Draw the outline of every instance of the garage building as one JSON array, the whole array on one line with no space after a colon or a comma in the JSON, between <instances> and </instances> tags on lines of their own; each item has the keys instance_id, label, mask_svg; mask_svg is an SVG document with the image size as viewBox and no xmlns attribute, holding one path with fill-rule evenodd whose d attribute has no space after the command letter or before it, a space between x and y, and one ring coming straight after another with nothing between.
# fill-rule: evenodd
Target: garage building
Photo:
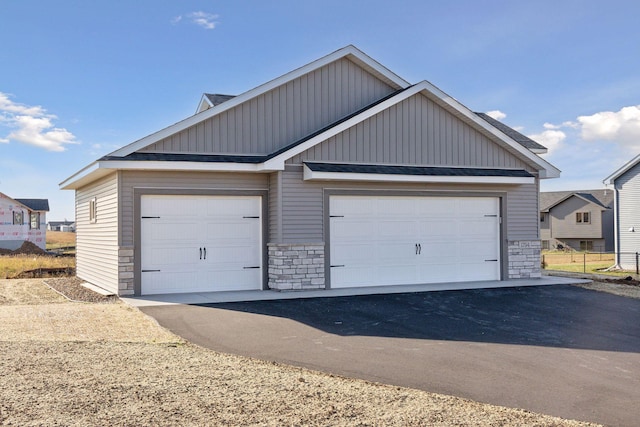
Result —
<instances>
[{"instance_id":1,"label":"garage building","mask_svg":"<svg viewBox=\"0 0 640 427\"><path fill-rule=\"evenodd\" d=\"M487 115L473 112L427 81L412 85L353 46L348 46L238 96L204 94L195 115L104 156L61 183L61 188L76 191L77 275L88 282L121 295L136 295L241 290L288 290L540 278L538 206L539 179L559 177L559 171L539 156L547 149Z\"/></svg>"}]
</instances>

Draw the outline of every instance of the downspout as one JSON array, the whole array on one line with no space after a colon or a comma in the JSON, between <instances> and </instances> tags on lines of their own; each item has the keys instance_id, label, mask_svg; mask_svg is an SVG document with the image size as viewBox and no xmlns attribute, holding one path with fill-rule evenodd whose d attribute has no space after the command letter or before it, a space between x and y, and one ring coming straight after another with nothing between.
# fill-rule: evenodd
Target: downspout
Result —
<instances>
[{"instance_id":1,"label":"downspout","mask_svg":"<svg viewBox=\"0 0 640 427\"><path fill-rule=\"evenodd\" d=\"M614 200L614 245L615 261L615 265L609 268L614 269L621 269L620 260L619 234L619 206L618 208L619 200L619 193L616 185L614 180L613 184Z\"/></svg>"}]
</instances>

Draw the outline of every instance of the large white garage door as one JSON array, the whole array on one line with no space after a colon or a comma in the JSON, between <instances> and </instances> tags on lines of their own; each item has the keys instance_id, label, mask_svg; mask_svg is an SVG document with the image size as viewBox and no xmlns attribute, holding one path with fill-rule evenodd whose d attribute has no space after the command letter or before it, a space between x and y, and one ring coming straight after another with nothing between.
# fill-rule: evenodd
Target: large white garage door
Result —
<instances>
[{"instance_id":1,"label":"large white garage door","mask_svg":"<svg viewBox=\"0 0 640 427\"><path fill-rule=\"evenodd\" d=\"M348 287L471 281L500 279L500 222L498 198L488 197L400 197L330 196L330 252L331 288Z\"/></svg>"},{"instance_id":2,"label":"large white garage door","mask_svg":"<svg viewBox=\"0 0 640 427\"><path fill-rule=\"evenodd\" d=\"M143 195L141 201L141 294L262 289L262 276L261 201L260 197Z\"/></svg>"}]
</instances>

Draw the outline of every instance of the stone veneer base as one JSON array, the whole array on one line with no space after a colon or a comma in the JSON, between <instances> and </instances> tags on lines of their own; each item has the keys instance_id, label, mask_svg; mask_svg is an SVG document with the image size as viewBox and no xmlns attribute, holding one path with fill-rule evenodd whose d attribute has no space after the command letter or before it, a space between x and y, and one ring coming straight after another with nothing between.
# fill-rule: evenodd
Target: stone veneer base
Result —
<instances>
[{"instance_id":1,"label":"stone veneer base","mask_svg":"<svg viewBox=\"0 0 640 427\"><path fill-rule=\"evenodd\" d=\"M325 243L300 243L292 244L268 243L268 285L270 289L287 290L325 289L325 256Z\"/></svg>"},{"instance_id":2,"label":"stone veneer base","mask_svg":"<svg viewBox=\"0 0 640 427\"><path fill-rule=\"evenodd\" d=\"M541 244L540 240L519 240L508 242L508 279L531 278L541 278L541 273L540 257L541 251Z\"/></svg>"}]
</instances>

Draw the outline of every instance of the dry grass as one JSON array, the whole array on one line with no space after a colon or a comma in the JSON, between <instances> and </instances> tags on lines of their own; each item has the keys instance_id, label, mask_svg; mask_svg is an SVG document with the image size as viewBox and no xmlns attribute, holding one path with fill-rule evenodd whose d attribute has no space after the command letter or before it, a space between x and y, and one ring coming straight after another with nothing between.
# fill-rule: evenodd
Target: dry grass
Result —
<instances>
[{"instance_id":1,"label":"dry grass","mask_svg":"<svg viewBox=\"0 0 640 427\"><path fill-rule=\"evenodd\" d=\"M65 251L65 253L75 253L76 239L76 233L70 232L48 231L47 230L46 248L50 251L62 248L64 249L73 248L69 251Z\"/></svg>"},{"instance_id":2,"label":"dry grass","mask_svg":"<svg viewBox=\"0 0 640 427\"><path fill-rule=\"evenodd\" d=\"M234 425L280 426L285 425L387 425L391 426L456 425L492 426L511 425L546 426L584 426L593 424L570 421L524 411L485 404L454 397L340 377L304 369L210 351L184 342L138 311L121 304L99 304L60 302L59 296L37 280L11 280L0 284L0 297L4 297L5 303L0 303L0 351L3 361L0 365L0 425L144 425L167 426Z\"/></svg>"},{"instance_id":3,"label":"dry grass","mask_svg":"<svg viewBox=\"0 0 640 427\"><path fill-rule=\"evenodd\" d=\"M589 253L583 252L543 252L542 257L542 264L545 269L562 271L586 273L601 274L608 274L614 276L628 275L624 272L616 271L608 272L602 271L615 264L615 258L614 254Z\"/></svg>"},{"instance_id":4,"label":"dry grass","mask_svg":"<svg viewBox=\"0 0 640 427\"><path fill-rule=\"evenodd\" d=\"M44 255L7 255L3 256L0 256L0 279L12 278L22 272L42 268L75 268L75 257L55 257Z\"/></svg>"}]
</instances>

